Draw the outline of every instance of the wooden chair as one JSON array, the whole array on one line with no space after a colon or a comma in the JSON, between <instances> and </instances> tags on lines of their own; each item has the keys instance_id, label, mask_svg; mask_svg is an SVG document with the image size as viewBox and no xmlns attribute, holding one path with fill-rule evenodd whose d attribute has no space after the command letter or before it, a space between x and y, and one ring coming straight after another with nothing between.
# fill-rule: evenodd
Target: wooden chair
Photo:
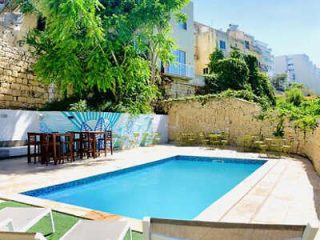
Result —
<instances>
[{"instance_id":1,"label":"wooden chair","mask_svg":"<svg viewBox=\"0 0 320 240\"><path fill-rule=\"evenodd\" d=\"M27 138L28 154L28 163L31 163L33 157L34 161L34 164L36 164L38 159L38 162L41 157L41 145L40 138L41 134L37 133L29 133L31 132L27 133L28 139ZM32 148L34 149L31 149Z\"/></svg>"},{"instance_id":2,"label":"wooden chair","mask_svg":"<svg viewBox=\"0 0 320 240\"><path fill-rule=\"evenodd\" d=\"M63 134L59 134L57 137L58 162L59 164L63 164L65 160L72 162L75 161L74 156L74 141L73 143L74 134L70 133L67 133Z\"/></svg>"},{"instance_id":3,"label":"wooden chair","mask_svg":"<svg viewBox=\"0 0 320 240\"><path fill-rule=\"evenodd\" d=\"M112 131L110 130L108 131L106 131L106 140L107 144L109 147L111 155L113 155L113 140Z\"/></svg>"},{"instance_id":4,"label":"wooden chair","mask_svg":"<svg viewBox=\"0 0 320 240\"><path fill-rule=\"evenodd\" d=\"M50 157L52 156L53 148L52 139L52 135L47 133L42 133L40 137L41 153L41 163L44 164L48 165L50 161Z\"/></svg>"},{"instance_id":5,"label":"wooden chair","mask_svg":"<svg viewBox=\"0 0 320 240\"><path fill-rule=\"evenodd\" d=\"M83 159L83 156L86 155L88 159L90 156L94 156L94 140L91 135L90 132L80 132L80 158Z\"/></svg>"},{"instance_id":6,"label":"wooden chair","mask_svg":"<svg viewBox=\"0 0 320 240\"><path fill-rule=\"evenodd\" d=\"M80 139L80 133L78 132L68 132L71 133L73 136L73 151L74 157L79 157L80 159L80 152L81 148Z\"/></svg>"}]
</instances>

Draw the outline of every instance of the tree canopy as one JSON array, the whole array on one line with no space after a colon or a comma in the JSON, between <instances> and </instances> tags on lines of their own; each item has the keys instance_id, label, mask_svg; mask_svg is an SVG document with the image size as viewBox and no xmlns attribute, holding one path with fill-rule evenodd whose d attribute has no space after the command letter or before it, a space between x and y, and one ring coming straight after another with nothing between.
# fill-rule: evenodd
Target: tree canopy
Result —
<instances>
[{"instance_id":1,"label":"tree canopy","mask_svg":"<svg viewBox=\"0 0 320 240\"><path fill-rule=\"evenodd\" d=\"M210 74L205 77L206 87L206 93L219 93L228 90L245 90L251 92L256 96L261 99L261 102L266 101L272 105L275 105L275 96L269 79L266 73L261 72L259 69L258 59L254 56L241 54L239 50L234 50L231 52L229 57L224 57L220 50L216 50L210 57L210 62L208 65ZM250 93L246 94L250 96Z\"/></svg>"},{"instance_id":2,"label":"tree canopy","mask_svg":"<svg viewBox=\"0 0 320 240\"><path fill-rule=\"evenodd\" d=\"M39 58L34 67L35 72L38 78L47 83L53 83L65 94L76 96L80 99L92 97L95 101L102 102L110 101L116 105L121 105L135 112L146 112L151 110L151 102L157 95L156 81L160 78L156 67L159 61L168 62L172 59L171 52L175 42L170 37L170 19L174 16L183 22L185 16L181 14L181 10L188 0L127 0L123 1L113 0L35 0L29 1L15 0L30 11L30 2L34 10L45 19L46 25L44 31L34 30L27 36L27 43L33 47Z\"/></svg>"}]
</instances>

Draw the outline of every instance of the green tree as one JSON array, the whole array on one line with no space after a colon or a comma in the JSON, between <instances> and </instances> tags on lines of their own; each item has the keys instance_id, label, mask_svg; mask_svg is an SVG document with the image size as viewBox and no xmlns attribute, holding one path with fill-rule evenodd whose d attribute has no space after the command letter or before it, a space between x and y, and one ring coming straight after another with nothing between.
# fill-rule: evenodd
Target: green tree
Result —
<instances>
[{"instance_id":1,"label":"green tree","mask_svg":"<svg viewBox=\"0 0 320 240\"><path fill-rule=\"evenodd\" d=\"M242 54L239 50L235 49L230 53L230 57L226 58L221 58L220 52L216 51L211 55L210 62L211 69L210 74L205 77L205 82L204 93L219 93L228 89L237 91L244 90L239 96L248 96L252 95L247 91L251 91L254 96L253 98L261 103L265 106L275 105L276 103L275 95L269 78L266 73L260 72L258 60L255 56Z\"/></svg>"},{"instance_id":2,"label":"green tree","mask_svg":"<svg viewBox=\"0 0 320 240\"><path fill-rule=\"evenodd\" d=\"M249 83L254 94L259 97L266 97L270 102L273 106L276 103L275 96L270 80L266 73L261 72L259 69L259 64L258 60L255 56L251 55L246 55L245 54L244 59L249 70L249 74L248 83Z\"/></svg>"},{"instance_id":3,"label":"green tree","mask_svg":"<svg viewBox=\"0 0 320 240\"><path fill-rule=\"evenodd\" d=\"M223 91L229 89L239 90L244 89L246 88L249 76L249 70L246 64L243 60L239 59L230 58L226 58L226 59L221 60L217 63L216 68L216 74L218 75L217 79L218 91Z\"/></svg>"},{"instance_id":4,"label":"green tree","mask_svg":"<svg viewBox=\"0 0 320 240\"><path fill-rule=\"evenodd\" d=\"M235 48L231 51L230 56L231 58L238 59L243 59L243 54L241 53L239 49Z\"/></svg>"},{"instance_id":5,"label":"green tree","mask_svg":"<svg viewBox=\"0 0 320 240\"><path fill-rule=\"evenodd\" d=\"M34 48L36 53L39 57L34 69L39 79L47 83L54 83L64 94L73 95L80 99L85 99L98 94L102 103L110 101L116 105L120 105L134 112L143 112L151 110L151 103L157 95L156 80L159 73L155 70L159 61L167 62L171 60L171 51L173 47L173 41L169 38L171 13L180 18L184 16L179 14L181 8L186 4L188 0L168 0L164 1L132 0L121 1L115 0L76 0L72 1L54 0L39 0L27 1L17 0L23 4L31 2L36 11L40 13L46 20L46 27L44 31L33 30L28 36L27 41Z\"/></svg>"},{"instance_id":6,"label":"green tree","mask_svg":"<svg viewBox=\"0 0 320 240\"><path fill-rule=\"evenodd\" d=\"M216 70L216 66L219 61L223 59L224 59L224 55L222 51L221 50L217 48L210 56L210 61L208 65L209 71L210 74L214 73Z\"/></svg>"}]
</instances>

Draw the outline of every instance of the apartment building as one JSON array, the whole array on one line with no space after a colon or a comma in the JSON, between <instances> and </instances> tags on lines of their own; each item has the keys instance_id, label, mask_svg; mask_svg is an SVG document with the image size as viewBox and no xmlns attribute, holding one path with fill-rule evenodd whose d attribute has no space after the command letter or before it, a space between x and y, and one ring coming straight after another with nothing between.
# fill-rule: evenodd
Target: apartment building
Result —
<instances>
[{"instance_id":1,"label":"apartment building","mask_svg":"<svg viewBox=\"0 0 320 240\"><path fill-rule=\"evenodd\" d=\"M166 88L166 94L171 97L177 97L189 95L193 95L195 93L196 83L194 80L195 78L195 60L194 56L195 54L194 21L194 11L193 2L191 2L181 11L187 16L187 20L185 23L177 22L174 18L171 20L172 30L172 37L175 41L176 47L173 53L175 57L175 60L167 66L162 66L162 72L165 80L168 79L169 84Z\"/></svg>"},{"instance_id":2,"label":"apartment building","mask_svg":"<svg viewBox=\"0 0 320 240\"><path fill-rule=\"evenodd\" d=\"M249 54L256 56L259 62L259 66L261 70L267 73L271 76L273 75L274 61L274 57L272 54L272 49L267 46L269 45L261 41L255 39L255 37L240 30L238 25L230 24L227 32L232 49L239 49L242 53Z\"/></svg>"},{"instance_id":3,"label":"apartment building","mask_svg":"<svg viewBox=\"0 0 320 240\"><path fill-rule=\"evenodd\" d=\"M268 73L271 76L273 76L274 72L274 57L272 53L272 49L268 47L269 46L265 43L257 40L256 39L254 43L255 45L255 49L258 54L258 58L260 66L260 67L263 71Z\"/></svg>"},{"instance_id":4,"label":"apartment building","mask_svg":"<svg viewBox=\"0 0 320 240\"><path fill-rule=\"evenodd\" d=\"M199 75L207 74L208 72L207 64L210 62L210 55L216 48L216 40L217 42L216 36L214 33L214 29L201 23L195 22L194 24L194 28L195 50L195 73ZM226 43L224 40L223 46L226 47Z\"/></svg>"},{"instance_id":5,"label":"apartment building","mask_svg":"<svg viewBox=\"0 0 320 240\"><path fill-rule=\"evenodd\" d=\"M306 54L297 54L293 55L289 55L279 56L275 57L275 62L274 73L277 74L286 73L288 77L288 83L299 83L303 84L314 92L318 95L320 95L320 73L319 75L320 70L310 59Z\"/></svg>"},{"instance_id":6,"label":"apartment building","mask_svg":"<svg viewBox=\"0 0 320 240\"><path fill-rule=\"evenodd\" d=\"M196 75L203 75L208 73L208 68L207 66L210 60L210 55L217 49L221 50L225 56L228 56L231 50L231 46L229 40L228 34L222 30L218 30L208 26L201 23L196 22L194 23L195 49L195 63Z\"/></svg>"},{"instance_id":7,"label":"apartment building","mask_svg":"<svg viewBox=\"0 0 320 240\"><path fill-rule=\"evenodd\" d=\"M254 55L258 57L258 53L256 52L255 45L255 40L253 36L246 33L240 30L239 31L239 26L237 25L230 24L228 29L227 30L227 36L228 34L231 49L239 49L242 53Z\"/></svg>"},{"instance_id":8,"label":"apartment building","mask_svg":"<svg viewBox=\"0 0 320 240\"><path fill-rule=\"evenodd\" d=\"M261 70L266 72L270 75L274 74L273 73L273 63L274 59L272 54L272 50L269 48L267 44L257 40L252 36L240 30L238 25L234 25L230 24L226 32L219 30L213 28L200 23L195 22L195 52L196 74L205 74L208 72L207 65L209 62L210 54L216 49L220 49L227 57L232 49L236 49L240 50L243 54L250 54L255 56L258 58L259 64Z\"/></svg>"}]
</instances>

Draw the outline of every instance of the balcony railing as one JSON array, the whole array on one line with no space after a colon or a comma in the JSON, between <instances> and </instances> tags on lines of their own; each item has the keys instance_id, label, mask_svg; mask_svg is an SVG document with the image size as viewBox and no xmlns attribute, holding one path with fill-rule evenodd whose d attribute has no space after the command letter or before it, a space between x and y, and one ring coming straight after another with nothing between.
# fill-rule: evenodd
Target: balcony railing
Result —
<instances>
[{"instance_id":1,"label":"balcony railing","mask_svg":"<svg viewBox=\"0 0 320 240\"><path fill-rule=\"evenodd\" d=\"M195 76L194 67L190 65L186 64L178 63L172 63L169 65L164 67L164 74L178 77L187 78L194 78Z\"/></svg>"}]
</instances>

